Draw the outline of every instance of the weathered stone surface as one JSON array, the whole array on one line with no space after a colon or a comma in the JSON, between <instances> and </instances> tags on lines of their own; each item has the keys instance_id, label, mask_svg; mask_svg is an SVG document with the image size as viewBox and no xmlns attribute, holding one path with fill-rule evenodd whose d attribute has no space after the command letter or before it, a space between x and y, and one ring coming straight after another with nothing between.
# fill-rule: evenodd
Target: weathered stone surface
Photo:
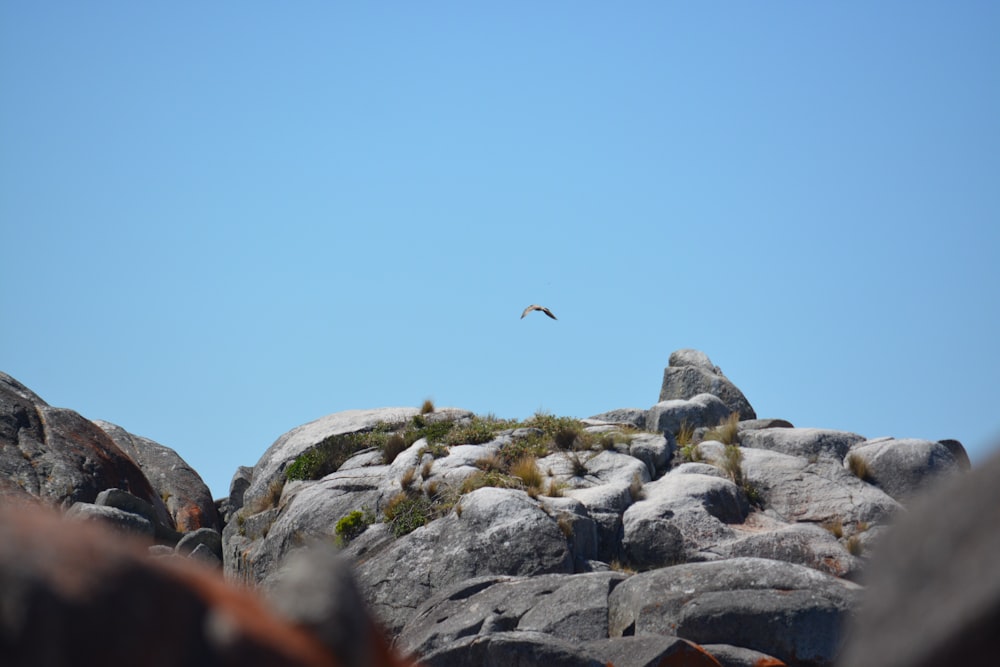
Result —
<instances>
[{"instance_id":1,"label":"weathered stone surface","mask_svg":"<svg viewBox=\"0 0 1000 667\"><path fill-rule=\"evenodd\" d=\"M902 506L880 489L860 480L845 469L839 462L823 459L812 462L805 458L756 448L741 448L743 477L758 490L766 509L775 513L785 522L804 521L816 523L839 521L846 525L861 522L872 525L884 522Z\"/></svg>"},{"instance_id":2,"label":"weathered stone surface","mask_svg":"<svg viewBox=\"0 0 1000 667\"><path fill-rule=\"evenodd\" d=\"M165 505L177 530L181 532L196 530L203 527L221 530L221 521L209 489L200 476L172 449L147 438L131 434L119 426L105 421L96 420L95 424L105 432L139 467Z\"/></svg>"},{"instance_id":3,"label":"weathered stone surface","mask_svg":"<svg viewBox=\"0 0 1000 667\"><path fill-rule=\"evenodd\" d=\"M570 488L582 488L612 484L630 485L635 478L641 483L649 482L651 478L647 465L635 457L613 451L557 452L538 460L539 469Z\"/></svg>"},{"instance_id":4,"label":"weathered stone surface","mask_svg":"<svg viewBox=\"0 0 1000 667\"><path fill-rule=\"evenodd\" d=\"M638 459L646 464L650 479L655 479L668 469L673 458L676 447L676 441L672 434L666 435L640 434L631 439L628 446L629 455Z\"/></svg>"},{"instance_id":5,"label":"weathered stone surface","mask_svg":"<svg viewBox=\"0 0 1000 667\"><path fill-rule=\"evenodd\" d=\"M952 450L944 444L927 440L886 438L859 444L851 449L847 456L858 457L864 461L869 474L869 480L895 499L900 500L948 476L962 471L962 467ZM848 462L845 458L844 465L849 468Z\"/></svg>"},{"instance_id":6,"label":"weathered stone surface","mask_svg":"<svg viewBox=\"0 0 1000 667\"><path fill-rule=\"evenodd\" d=\"M173 525L171 518L163 513L158 514L152 505L123 490L115 488L102 490L97 496L94 504L102 506L114 507L124 511L144 517L152 525Z\"/></svg>"},{"instance_id":7,"label":"weathered stone surface","mask_svg":"<svg viewBox=\"0 0 1000 667\"><path fill-rule=\"evenodd\" d=\"M695 350L678 350L671 354L668 367L664 369L663 381L659 398L660 402L678 399L689 399L701 393L707 393L717 396L726 406L726 416L732 412L738 412L740 419L756 419L756 414L744 395L703 352Z\"/></svg>"},{"instance_id":8,"label":"weathered stone surface","mask_svg":"<svg viewBox=\"0 0 1000 667\"><path fill-rule=\"evenodd\" d=\"M754 557L773 559L806 566L837 577L853 578L861 571L862 563L860 559L849 552L845 545L827 529L811 523L784 524L759 513L755 519L740 526L732 526L736 537L732 541L710 546L707 550L721 558ZM853 532L852 526L842 527L845 541Z\"/></svg>"},{"instance_id":9,"label":"weathered stone surface","mask_svg":"<svg viewBox=\"0 0 1000 667\"><path fill-rule=\"evenodd\" d=\"M755 558L735 558L721 561L683 564L634 575L617 586L609 597L609 631L612 636L655 634L675 635L700 644L724 643L756 650L796 665L831 665L843 642L842 626L859 600L861 587L850 582L823 574L813 569L779 561Z\"/></svg>"},{"instance_id":10,"label":"weathered stone surface","mask_svg":"<svg viewBox=\"0 0 1000 667\"><path fill-rule=\"evenodd\" d=\"M699 393L689 399L664 399L652 407L647 414L647 428L663 433L668 433L676 435L683 425L690 427L709 426L715 426L727 418L731 411L717 396L709 393Z\"/></svg>"},{"instance_id":11,"label":"weathered stone surface","mask_svg":"<svg viewBox=\"0 0 1000 667\"><path fill-rule=\"evenodd\" d=\"M913 499L908 511L889 529L877 545L862 581L869 582L858 617L848 632L851 640L838 664L847 667L928 667L940 665L992 664L1000 651L1000 571L996 566L1000 545L1000 505L997 501L997 489L1000 485L1000 453L996 453L965 475L947 480Z\"/></svg>"},{"instance_id":12,"label":"weathered stone surface","mask_svg":"<svg viewBox=\"0 0 1000 667\"><path fill-rule=\"evenodd\" d=\"M185 534L178 542L176 546L176 551L181 554L188 554L194 551L197 547L202 546L217 558L220 564L222 563L222 541L220 533L209 528L202 528Z\"/></svg>"},{"instance_id":13,"label":"weathered stone surface","mask_svg":"<svg viewBox=\"0 0 1000 667\"><path fill-rule=\"evenodd\" d=\"M638 429L644 429L647 410L638 408L622 408L601 413L588 418L592 420L610 423L621 423L628 424Z\"/></svg>"},{"instance_id":14,"label":"weathered stone surface","mask_svg":"<svg viewBox=\"0 0 1000 667\"><path fill-rule=\"evenodd\" d=\"M743 522L750 508L740 489L731 481L717 477L697 474L669 474L644 487L645 499L631 505L623 514L623 549L629 564L642 569L665 566L684 561L712 545L733 538L733 531L725 524Z\"/></svg>"},{"instance_id":15,"label":"weathered stone surface","mask_svg":"<svg viewBox=\"0 0 1000 667\"><path fill-rule=\"evenodd\" d=\"M69 508L66 514L68 518L87 521L99 521L120 532L144 538L152 539L155 534L155 527L147 518L115 507L78 502Z\"/></svg>"},{"instance_id":16,"label":"weathered stone surface","mask_svg":"<svg viewBox=\"0 0 1000 667\"><path fill-rule=\"evenodd\" d=\"M520 576L573 572L573 560L566 537L553 519L522 491L485 487L462 497L460 514L456 511L390 543L385 549L377 553L368 552L357 564L359 581L374 612L392 633L398 632L420 604L436 591L469 578L490 574ZM344 551L351 557L353 544Z\"/></svg>"},{"instance_id":17,"label":"weathered stone surface","mask_svg":"<svg viewBox=\"0 0 1000 667\"><path fill-rule=\"evenodd\" d=\"M68 667L81 664L122 665L139 663L156 667L186 664L253 667L257 665L333 667L338 661L310 634L278 618L251 593L230 588L204 568L178 558L150 558L143 547L96 524L65 521L47 509L23 507L14 512L0 507L0 655L9 667ZM400 665L395 657L380 662L384 665Z\"/></svg>"},{"instance_id":18,"label":"weathered stone surface","mask_svg":"<svg viewBox=\"0 0 1000 667\"><path fill-rule=\"evenodd\" d=\"M842 460L851 448L865 440L864 436L848 432L825 429L780 427L745 431L740 433L740 446L763 449L806 458L824 457Z\"/></svg>"},{"instance_id":19,"label":"weathered stone surface","mask_svg":"<svg viewBox=\"0 0 1000 667\"><path fill-rule=\"evenodd\" d=\"M93 503L100 490L117 487L123 489L166 513L163 503L137 465L98 427L72 410L51 407L32 392L8 375L0 372L0 475L10 482L0 485L0 491L22 495L12 489L16 486L30 495L67 508L75 502Z\"/></svg>"},{"instance_id":20,"label":"weathered stone surface","mask_svg":"<svg viewBox=\"0 0 1000 667\"><path fill-rule=\"evenodd\" d=\"M515 630L541 632L576 642L608 637L608 596L615 585L626 578L624 574L611 572L571 575L554 574L525 578L484 578L474 579L444 590L424 602L405 626L395 642L404 653L422 656L439 649L463 637Z\"/></svg>"},{"instance_id":21,"label":"weathered stone surface","mask_svg":"<svg viewBox=\"0 0 1000 667\"><path fill-rule=\"evenodd\" d=\"M507 667L513 665L520 667L607 667L604 663L590 657L584 649L570 642L543 633L519 631L493 633L481 636L465 637L423 657L420 663L426 667L467 667L472 664L484 667Z\"/></svg>"}]
</instances>

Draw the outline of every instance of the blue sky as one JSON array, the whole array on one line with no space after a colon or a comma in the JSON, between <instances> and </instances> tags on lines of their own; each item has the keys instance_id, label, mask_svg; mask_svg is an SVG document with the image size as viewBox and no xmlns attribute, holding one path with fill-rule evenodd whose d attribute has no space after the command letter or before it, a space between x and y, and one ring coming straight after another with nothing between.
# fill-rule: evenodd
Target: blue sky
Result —
<instances>
[{"instance_id":1,"label":"blue sky","mask_svg":"<svg viewBox=\"0 0 1000 667\"><path fill-rule=\"evenodd\" d=\"M760 416L878 436L961 439L976 462L1000 443L1000 262L1000 5L991 2L471 3L40 3L0 4L0 223L2 227L0 367L54 404L113 422L176 449L221 497L238 465L252 465L279 435L298 425L343 409L419 404L423 401L523 419L540 409L581 418L612 408L653 406L671 350L701 348L742 389ZM560 319L518 316L530 302L548 305Z\"/></svg>"}]
</instances>

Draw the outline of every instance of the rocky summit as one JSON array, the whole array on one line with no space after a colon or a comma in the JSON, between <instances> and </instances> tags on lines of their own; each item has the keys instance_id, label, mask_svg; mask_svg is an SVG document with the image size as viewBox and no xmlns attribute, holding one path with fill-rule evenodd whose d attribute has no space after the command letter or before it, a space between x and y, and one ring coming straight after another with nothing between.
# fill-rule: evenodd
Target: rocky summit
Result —
<instances>
[{"instance_id":1,"label":"rocky summit","mask_svg":"<svg viewBox=\"0 0 1000 667\"><path fill-rule=\"evenodd\" d=\"M167 446L47 403L20 382L0 372L0 655L5 665L149 664L154 665L388 665L743 666L865 664L955 664L1000 647L989 630L1000 606L1000 578L988 566L997 533L995 505L986 499L1000 476L996 463L973 471L959 442L879 438L758 417L747 398L702 351L680 349L669 356L657 403L647 408L616 408L584 419L539 413L519 422L433 405L341 411L292 429L267 448L253 466L236 466L228 498L213 500L200 476ZM926 528L906 509L912 506L929 518Z\"/></svg>"}]
</instances>

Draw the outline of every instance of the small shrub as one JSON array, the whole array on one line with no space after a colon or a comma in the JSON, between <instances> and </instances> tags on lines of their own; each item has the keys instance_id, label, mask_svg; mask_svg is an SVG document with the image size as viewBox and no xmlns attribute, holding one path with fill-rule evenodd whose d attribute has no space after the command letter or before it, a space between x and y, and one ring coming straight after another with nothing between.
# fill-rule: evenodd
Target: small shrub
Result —
<instances>
[{"instance_id":1,"label":"small shrub","mask_svg":"<svg viewBox=\"0 0 1000 667\"><path fill-rule=\"evenodd\" d=\"M435 406L432 400L428 398L424 400L421 406L420 410L420 414L423 415L433 413L435 410Z\"/></svg>"},{"instance_id":2,"label":"small shrub","mask_svg":"<svg viewBox=\"0 0 1000 667\"><path fill-rule=\"evenodd\" d=\"M678 449L683 460L687 462L699 462L703 460L699 448L699 444L690 442Z\"/></svg>"},{"instance_id":3,"label":"small shrub","mask_svg":"<svg viewBox=\"0 0 1000 667\"><path fill-rule=\"evenodd\" d=\"M451 445L468 444L481 444L492 441L500 431L504 429L504 424L500 422L490 421L476 417L467 423L456 425L450 429L444 439L445 444Z\"/></svg>"},{"instance_id":4,"label":"small shrub","mask_svg":"<svg viewBox=\"0 0 1000 667\"><path fill-rule=\"evenodd\" d=\"M586 463L582 460L579 454L575 452L567 452L566 455L567 459L571 464L573 476L583 477L588 473Z\"/></svg>"},{"instance_id":5,"label":"small shrub","mask_svg":"<svg viewBox=\"0 0 1000 667\"><path fill-rule=\"evenodd\" d=\"M848 468L850 472L863 481L869 482L872 478L871 471L866 460L861 456L855 453L850 453L847 458Z\"/></svg>"},{"instance_id":6,"label":"small shrub","mask_svg":"<svg viewBox=\"0 0 1000 667\"><path fill-rule=\"evenodd\" d=\"M396 458L400 454L407 448L407 444L403 435L399 433L392 433L386 440L382 447L383 457L383 462L390 465Z\"/></svg>"},{"instance_id":7,"label":"small shrub","mask_svg":"<svg viewBox=\"0 0 1000 667\"><path fill-rule=\"evenodd\" d=\"M490 472L505 472L509 464L502 458L496 454L491 454L475 461L475 466L483 471Z\"/></svg>"},{"instance_id":8,"label":"small shrub","mask_svg":"<svg viewBox=\"0 0 1000 667\"><path fill-rule=\"evenodd\" d=\"M748 480L744 479L741 487L747 498L750 505L757 508L762 509L764 508L764 498L759 488L753 483Z\"/></svg>"},{"instance_id":9,"label":"small shrub","mask_svg":"<svg viewBox=\"0 0 1000 667\"><path fill-rule=\"evenodd\" d=\"M421 457L425 454L429 454L435 459L444 457L448 455L449 451L448 447L442 444L436 442L434 443L430 443L422 448L417 455Z\"/></svg>"},{"instance_id":10,"label":"small shrub","mask_svg":"<svg viewBox=\"0 0 1000 667\"><path fill-rule=\"evenodd\" d=\"M378 424L371 431L332 435L328 437L296 458L285 470L287 480L308 480L319 479L339 469L344 462L359 451L373 447L381 448L389 437L390 427L385 424Z\"/></svg>"},{"instance_id":11,"label":"small shrub","mask_svg":"<svg viewBox=\"0 0 1000 667\"><path fill-rule=\"evenodd\" d=\"M374 522L374 517L370 512L359 510L355 510L342 518L338 521L335 527L335 533L338 544L342 546L345 545L358 536L370 525Z\"/></svg>"},{"instance_id":12,"label":"small shrub","mask_svg":"<svg viewBox=\"0 0 1000 667\"><path fill-rule=\"evenodd\" d=\"M549 453L548 449L545 445L543 441L537 438L528 438L511 441L502 446L496 455L503 463L508 468L520 460L529 457L536 458L543 457Z\"/></svg>"},{"instance_id":13,"label":"small shrub","mask_svg":"<svg viewBox=\"0 0 1000 667\"><path fill-rule=\"evenodd\" d=\"M385 518L396 538L401 537L426 524L432 517L432 505L429 499L422 495L414 495L403 492L396 495L388 502L384 511Z\"/></svg>"}]
</instances>

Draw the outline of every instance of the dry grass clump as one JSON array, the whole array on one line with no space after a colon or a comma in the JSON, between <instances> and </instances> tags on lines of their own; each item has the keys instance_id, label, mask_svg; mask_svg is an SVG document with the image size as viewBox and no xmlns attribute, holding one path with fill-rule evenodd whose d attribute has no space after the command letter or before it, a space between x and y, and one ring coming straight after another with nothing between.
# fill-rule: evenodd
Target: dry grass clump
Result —
<instances>
[{"instance_id":1,"label":"dry grass clump","mask_svg":"<svg viewBox=\"0 0 1000 667\"><path fill-rule=\"evenodd\" d=\"M571 465L573 476L584 477L588 472L585 461L582 460L580 454L576 452L566 452L565 456Z\"/></svg>"},{"instance_id":2,"label":"dry grass clump","mask_svg":"<svg viewBox=\"0 0 1000 667\"><path fill-rule=\"evenodd\" d=\"M843 526L841 518L834 518L823 522L822 527L831 533L835 537L839 539L843 537Z\"/></svg>"},{"instance_id":3,"label":"dry grass clump","mask_svg":"<svg viewBox=\"0 0 1000 667\"><path fill-rule=\"evenodd\" d=\"M872 472L866 460L861 456L855 453L850 453L847 457L848 468L851 473L863 481L869 482L872 478Z\"/></svg>"},{"instance_id":4,"label":"dry grass clump","mask_svg":"<svg viewBox=\"0 0 1000 667\"><path fill-rule=\"evenodd\" d=\"M423 415L433 413L435 410L435 406L432 400L428 398L424 400L421 406L420 410L420 414Z\"/></svg>"},{"instance_id":5,"label":"dry grass clump","mask_svg":"<svg viewBox=\"0 0 1000 667\"><path fill-rule=\"evenodd\" d=\"M637 501L641 500L645 497L645 493L640 475L636 472L632 477L629 487L629 491L633 501Z\"/></svg>"},{"instance_id":6,"label":"dry grass clump","mask_svg":"<svg viewBox=\"0 0 1000 667\"><path fill-rule=\"evenodd\" d=\"M848 538L845 545L848 552L852 555L858 557L862 555L863 551L863 546L860 537L857 535L853 535Z\"/></svg>"},{"instance_id":7,"label":"dry grass clump","mask_svg":"<svg viewBox=\"0 0 1000 667\"><path fill-rule=\"evenodd\" d=\"M399 480L401 487L404 491L410 488L413 484L416 478L416 467L409 467L403 474Z\"/></svg>"},{"instance_id":8,"label":"dry grass clump","mask_svg":"<svg viewBox=\"0 0 1000 667\"><path fill-rule=\"evenodd\" d=\"M732 412L727 419L723 420L718 426L708 431L705 435L704 440L715 440L721 442L726 445L734 445L739 443L739 433L738 428L739 420L739 416L738 412Z\"/></svg>"},{"instance_id":9,"label":"dry grass clump","mask_svg":"<svg viewBox=\"0 0 1000 667\"><path fill-rule=\"evenodd\" d=\"M404 436L399 433L392 433L386 440L382 448L383 456L383 462L390 465L400 453L406 449L408 445Z\"/></svg>"},{"instance_id":10,"label":"dry grass clump","mask_svg":"<svg viewBox=\"0 0 1000 667\"><path fill-rule=\"evenodd\" d=\"M681 423L679 430L675 435L675 437L677 444L682 447L691 445L694 437L694 426L689 424L688 424L686 420Z\"/></svg>"},{"instance_id":11,"label":"dry grass clump","mask_svg":"<svg viewBox=\"0 0 1000 667\"><path fill-rule=\"evenodd\" d=\"M543 475L537 465L537 460L532 456L527 456L512 464L509 471L511 475L521 480L527 489L535 489L540 491L543 485Z\"/></svg>"},{"instance_id":12,"label":"dry grass clump","mask_svg":"<svg viewBox=\"0 0 1000 667\"><path fill-rule=\"evenodd\" d=\"M743 486L742 453L738 445L731 444L726 445L719 466L734 483L738 486Z\"/></svg>"}]
</instances>

